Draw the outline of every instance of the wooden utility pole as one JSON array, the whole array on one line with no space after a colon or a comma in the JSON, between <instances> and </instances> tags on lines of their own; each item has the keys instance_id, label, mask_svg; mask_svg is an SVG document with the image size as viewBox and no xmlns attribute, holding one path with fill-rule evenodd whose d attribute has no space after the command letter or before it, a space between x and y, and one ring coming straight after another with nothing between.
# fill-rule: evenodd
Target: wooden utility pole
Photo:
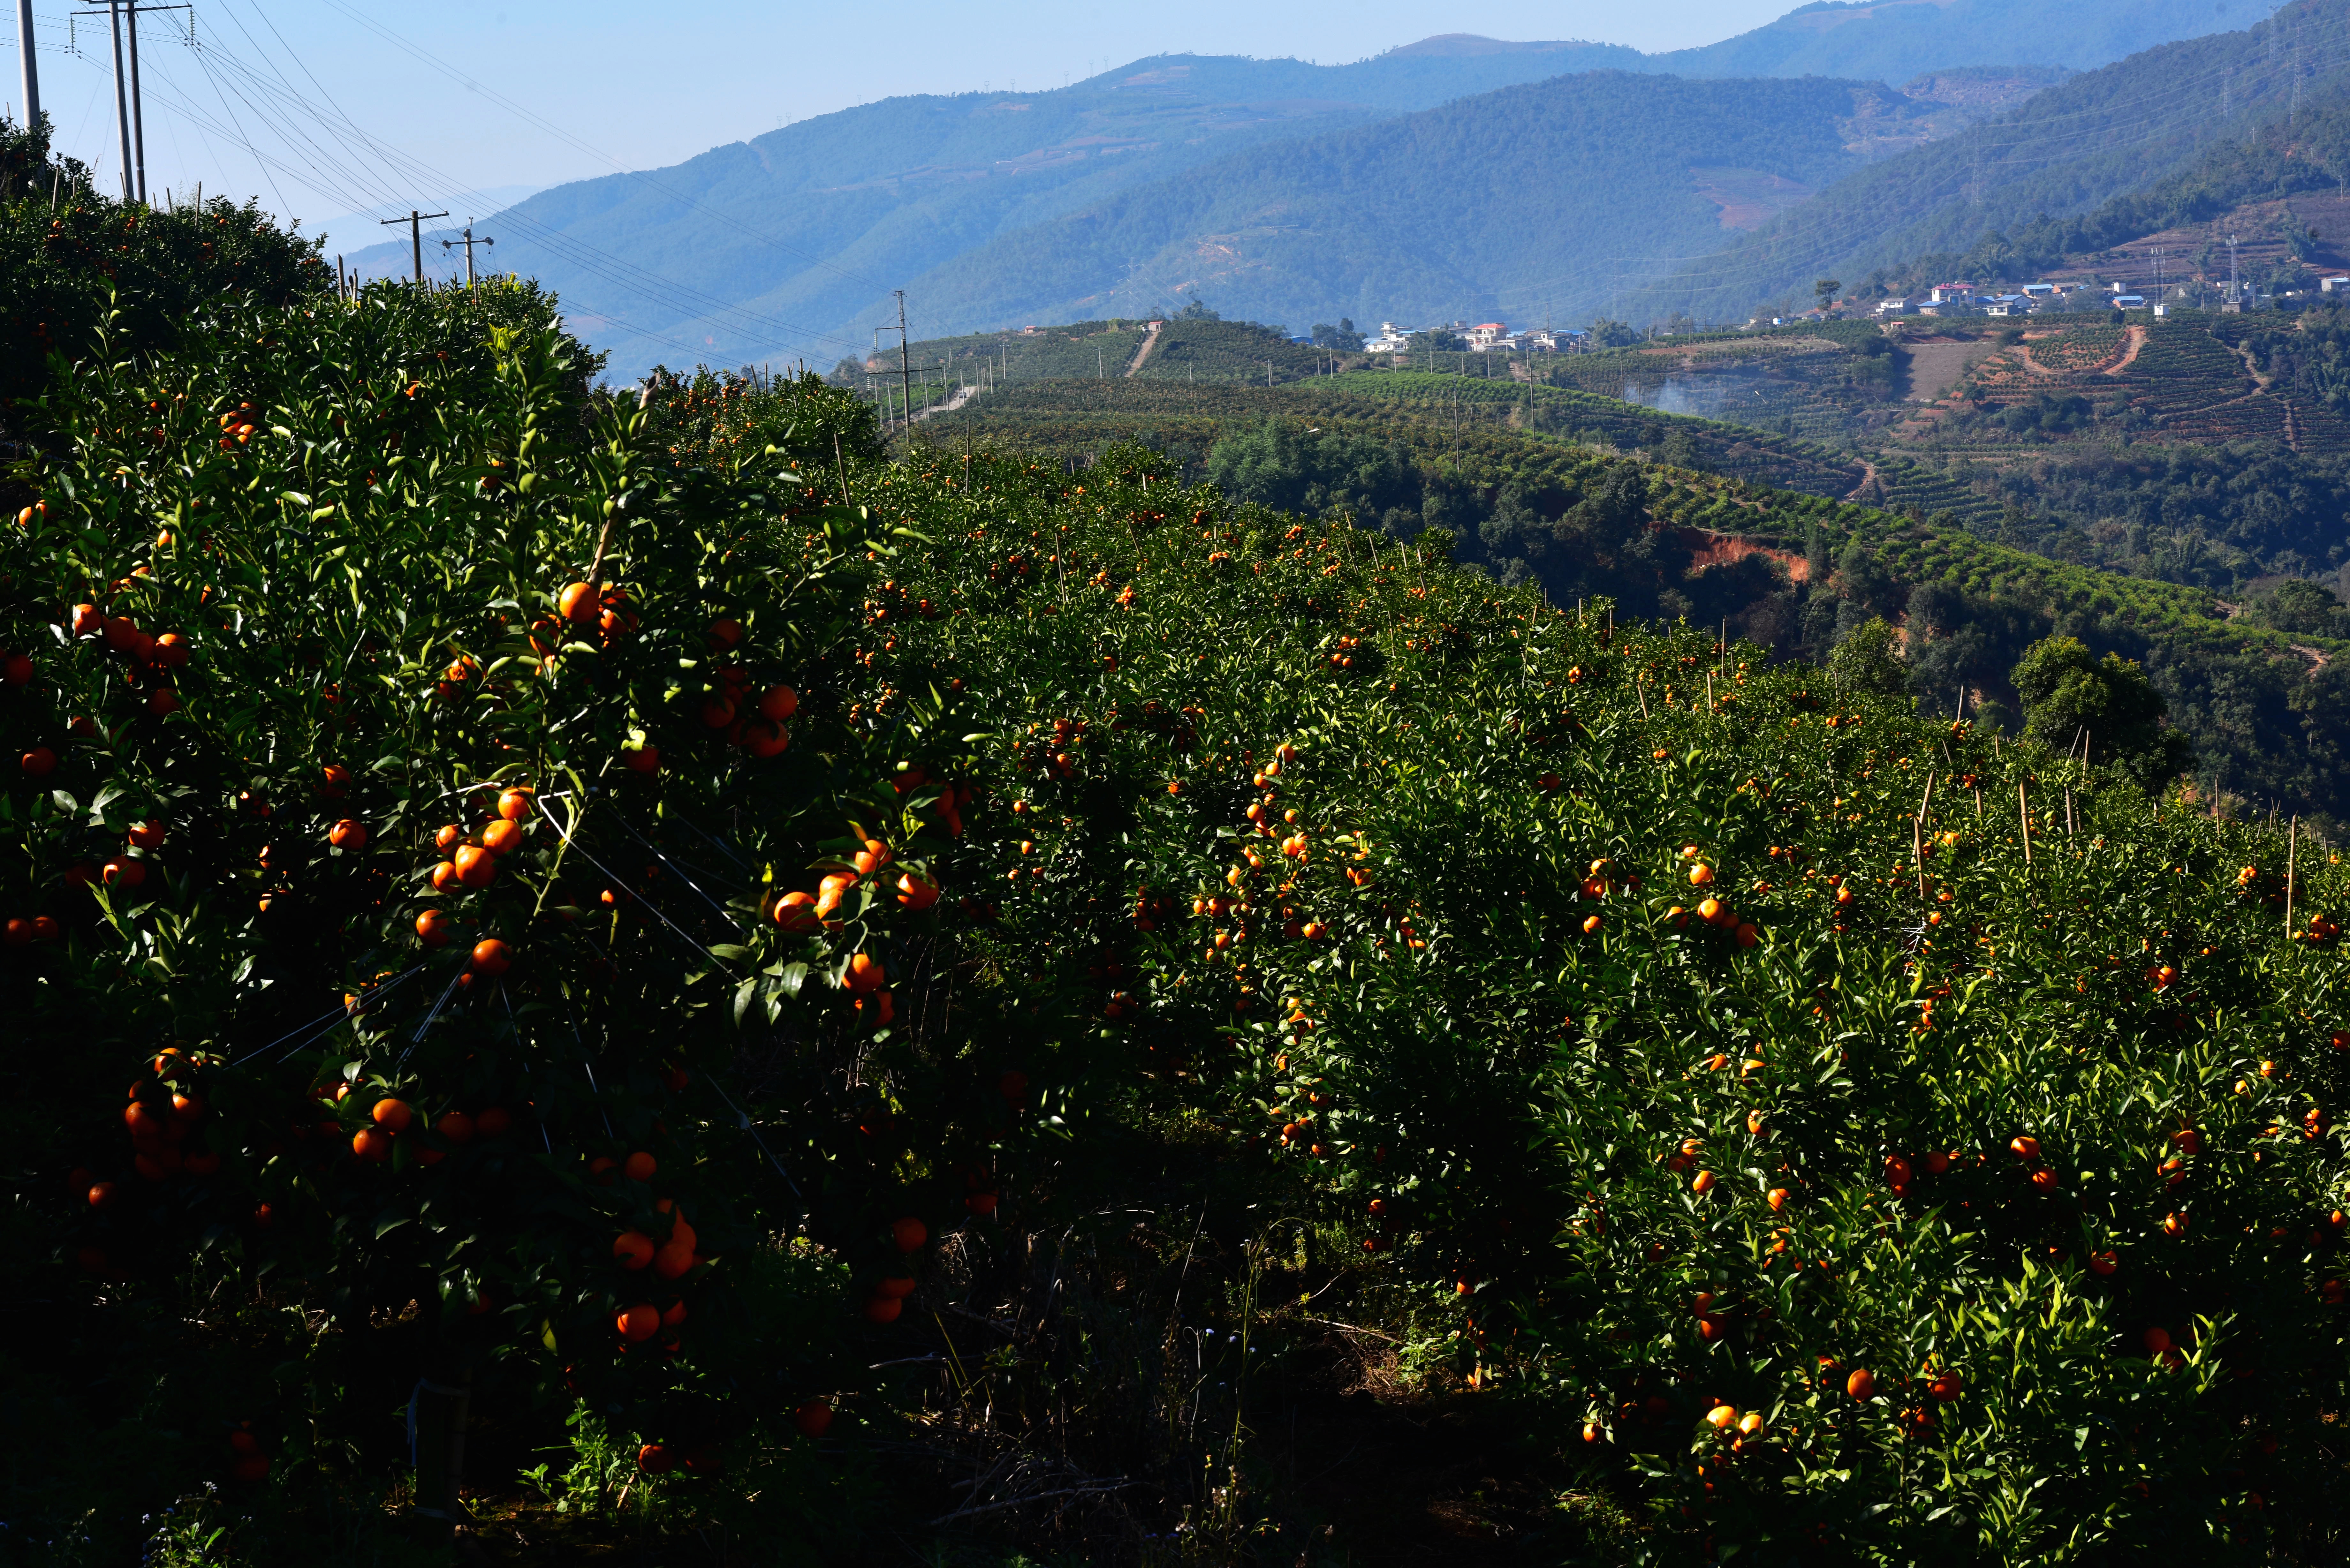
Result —
<instances>
[{"instance_id":1,"label":"wooden utility pole","mask_svg":"<svg viewBox=\"0 0 2350 1568\"><path fill-rule=\"evenodd\" d=\"M444 252L462 244L466 252L466 283L469 290L475 287L475 275L473 249L476 245L494 246L495 239L487 237L477 240L473 235L472 221L470 217L462 240L443 240Z\"/></svg>"},{"instance_id":2,"label":"wooden utility pole","mask_svg":"<svg viewBox=\"0 0 2350 1568\"><path fill-rule=\"evenodd\" d=\"M427 215L412 210L406 220L397 218L380 221L380 226L393 226L404 222L411 227L413 280L420 285L425 280L421 266L421 222L429 219L449 216L446 211Z\"/></svg>"}]
</instances>

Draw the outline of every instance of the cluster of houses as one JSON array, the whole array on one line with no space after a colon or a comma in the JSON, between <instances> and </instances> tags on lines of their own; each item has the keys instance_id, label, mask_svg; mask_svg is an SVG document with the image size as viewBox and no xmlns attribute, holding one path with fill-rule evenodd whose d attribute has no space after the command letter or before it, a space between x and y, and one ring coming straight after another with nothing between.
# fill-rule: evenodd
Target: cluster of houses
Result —
<instances>
[{"instance_id":1,"label":"cluster of houses","mask_svg":"<svg viewBox=\"0 0 2350 1568\"><path fill-rule=\"evenodd\" d=\"M2118 282L2102 284L2036 282L2022 285L2013 292L1998 292L1961 281L1937 286L1922 297L1890 297L1877 303L1873 313L1879 317L1904 316L1947 317L1960 316L2019 317L2054 311L2094 309L2150 310L2156 317L2167 316L2170 307L2163 301L2169 290L2158 289L2154 299ZM2267 298L2246 282L2213 285L2220 297L2220 310L2230 313L2260 308ZM2350 294L2350 275L2322 278L2322 292Z\"/></svg>"},{"instance_id":2,"label":"cluster of houses","mask_svg":"<svg viewBox=\"0 0 2350 1568\"><path fill-rule=\"evenodd\" d=\"M1403 328L1391 322L1381 322L1379 333L1365 337L1364 351L1371 354L1407 352L1411 337L1422 331L1446 330L1461 340L1469 351L1482 353L1572 353L1587 351L1591 345L1590 334L1581 330L1538 328L1513 330L1500 321L1474 325L1456 320L1437 328Z\"/></svg>"}]
</instances>

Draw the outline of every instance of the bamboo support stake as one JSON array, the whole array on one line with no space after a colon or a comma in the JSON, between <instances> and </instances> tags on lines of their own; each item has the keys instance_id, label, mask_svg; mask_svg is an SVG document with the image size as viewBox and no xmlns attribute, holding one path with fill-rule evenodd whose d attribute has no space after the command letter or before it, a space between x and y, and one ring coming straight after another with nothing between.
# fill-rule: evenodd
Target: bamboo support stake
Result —
<instances>
[{"instance_id":1,"label":"bamboo support stake","mask_svg":"<svg viewBox=\"0 0 2350 1568\"><path fill-rule=\"evenodd\" d=\"M1919 897L1922 902L1928 896L1923 863L1923 828L1929 809L1935 777L1933 771L1929 769L1922 794L1920 805L1913 823L1913 852Z\"/></svg>"},{"instance_id":2,"label":"bamboo support stake","mask_svg":"<svg viewBox=\"0 0 2350 1568\"><path fill-rule=\"evenodd\" d=\"M1645 699L1644 681L1642 678L1636 676L1636 694L1638 698L1644 722L1648 722L1650 716Z\"/></svg>"},{"instance_id":3,"label":"bamboo support stake","mask_svg":"<svg viewBox=\"0 0 2350 1568\"><path fill-rule=\"evenodd\" d=\"M2288 848L2288 867L2285 890L2284 926L2289 940L2293 934L2293 912L2294 894L2294 881L2297 859L2297 815L2293 817L2289 827Z\"/></svg>"},{"instance_id":4,"label":"bamboo support stake","mask_svg":"<svg viewBox=\"0 0 2350 1568\"><path fill-rule=\"evenodd\" d=\"M2033 865L2028 805L2024 783L2019 779L2018 785L2019 811L2022 839L2027 868Z\"/></svg>"}]
</instances>

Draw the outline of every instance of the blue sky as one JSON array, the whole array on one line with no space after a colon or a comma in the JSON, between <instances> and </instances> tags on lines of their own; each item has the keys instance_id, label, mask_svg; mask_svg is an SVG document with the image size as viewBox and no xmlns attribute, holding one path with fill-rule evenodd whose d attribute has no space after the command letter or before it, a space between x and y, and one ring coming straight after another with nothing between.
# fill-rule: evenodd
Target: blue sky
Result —
<instances>
[{"instance_id":1,"label":"blue sky","mask_svg":"<svg viewBox=\"0 0 2350 1568\"><path fill-rule=\"evenodd\" d=\"M599 0L408 0L399 6L345 0L196 0L192 50L187 12L161 13L141 24L148 189L258 195L265 209L316 227L348 214L423 203L484 214L524 191L621 168L656 167L803 119L897 93L1055 87L1149 53L1191 51L1347 62L1440 32L1470 32L1510 39L1587 38L1656 49L1698 45L1748 29L1790 8L1789 0L1666 0L1638 7L1497 0L1377 0L1271 5L1210 0L1172 7L1114 6L1063 0L1004 6L920 0L888 6L782 6L723 0L656 7ZM109 186L119 177L104 19L68 17L83 5L34 0L44 103L65 151L96 165ZM330 224L338 248L373 240L348 219ZM14 47L0 96L21 108ZM0 40L15 44L12 5Z\"/></svg>"}]
</instances>

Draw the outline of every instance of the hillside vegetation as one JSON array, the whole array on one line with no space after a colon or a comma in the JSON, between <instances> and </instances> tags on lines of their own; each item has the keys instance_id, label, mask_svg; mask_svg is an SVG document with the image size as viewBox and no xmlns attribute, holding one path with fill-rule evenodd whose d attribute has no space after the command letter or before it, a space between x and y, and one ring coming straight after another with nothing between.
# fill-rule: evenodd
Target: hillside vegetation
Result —
<instances>
[{"instance_id":1,"label":"hillside vegetation","mask_svg":"<svg viewBox=\"0 0 2350 1568\"><path fill-rule=\"evenodd\" d=\"M2217 818L2162 782L2178 744L2141 670L2054 639L2021 661L2021 737L1914 712L1881 623L1863 623L1822 670L1591 599L1572 610L1383 534L1183 483L1149 447L1104 447L1086 471L985 444L884 457L868 409L822 383L665 378L613 397L536 289L369 287L353 300L213 294L165 341L55 362L0 533L0 985L17 1004L0 1079L14 1257L0 1381L31 1442L0 1473L10 1534L53 1561L234 1563L639 1559L1308 1563L1510 1561L2088 1563L2182 1549L2218 1563L2336 1561L2344 1515L2345 870L2320 841ZM1640 504L1778 507L1857 538L1870 519L1558 447L1576 527L1601 546L1648 538Z\"/></svg>"},{"instance_id":2,"label":"hillside vegetation","mask_svg":"<svg viewBox=\"0 0 2350 1568\"><path fill-rule=\"evenodd\" d=\"M1876 164L1702 259L1656 270L1654 285L1628 296L1621 316L1648 321L1683 311L1701 321L1742 320L1756 308L1807 300L1814 278L1861 279L1881 270L1889 279L1919 258L1966 255L1989 235L2028 230L2050 243L2078 243L2087 233L2195 201L2194 189L2231 160L2227 151L2305 107L2338 109L2350 72L2350 8L2338 0L2297 0L2248 28L2160 46L2072 78L1971 128ZM2102 212L2098 223L2074 230L2071 220Z\"/></svg>"},{"instance_id":3,"label":"hillside vegetation","mask_svg":"<svg viewBox=\"0 0 2350 1568\"><path fill-rule=\"evenodd\" d=\"M1233 494L1317 514L1343 513L1402 539L1441 528L1451 552L1505 582L1538 585L1555 605L1603 594L1633 612L1730 625L1782 654L1820 659L1872 615L1908 622L1907 657L1921 703L1956 713L1961 687L2011 724L2019 698L2008 677L2027 644L2057 631L2146 663L2199 753L2195 772L2213 788L2341 820L2350 813L2334 763L2350 711L2340 620L2230 617L2209 588L2080 565L2084 525L2007 511L1941 471L1893 458L1864 462L1829 448L1586 394L1482 378L1354 371L1266 390L1053 383L987 397L922 428L928 439L948 444L974 436L1043 450L1074 463L1119 440L1143 439ZM2218 515L2275 524L2292 494L2318 548L2337 548L2320 491L2277 469L2222 452L2209 462L2137 455L2062 473L2074 499L2098 518L2147 516L2147 524L2095 524L2115 549L2166 550L2182 528L2177 496ZM2095 486L2099 471L2117 481L2110 499Z\"/></svg>"}]
</instances>

